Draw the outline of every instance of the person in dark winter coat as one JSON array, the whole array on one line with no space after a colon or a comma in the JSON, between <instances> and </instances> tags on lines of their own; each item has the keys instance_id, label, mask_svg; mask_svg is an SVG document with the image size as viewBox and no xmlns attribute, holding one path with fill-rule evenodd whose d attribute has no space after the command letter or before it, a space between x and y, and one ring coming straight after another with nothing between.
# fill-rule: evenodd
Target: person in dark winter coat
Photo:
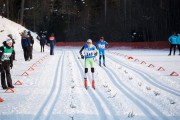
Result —
<instances>
[{"instance_id":1,"label":"person in dark winter coat","mask_svg":"<svg viewBox=\"0 0 180 120\"><path fill-rule=\"evenodd\" d=\"M54 55L54 47L56 43L56 42L53 32L49 38L50 46L50 55Z\"/></svg>"},{"instance_id":2,"label":"person in dark winter coat","mask_svg":"<svg viewBox=\"0 0 180 120\"><path fill-rule=\"evenodd\" d=\"M13 60L12 56L13 54L13 50L12 46L13 42L12 40L8 38L4 43L3 41L3 46L0 47L0 64L1 80L1 84L3 89L7 89L8 87L10 88L14 88L13 83L12 85L12 80L10 72L10 67L12 70L13 64ZM7 80L7 86L6 83L5 76Z\"/></svg>"},{"instance_id":3,"label":"person in dark winter coat","mask_svg":"<svg viewBox=\"0 0 180 120\"><path fill-rule=\"evenodd\" d=\"M30 51L29 53L30 47L30 42L28 34L27 36L27 31L24 31L22 34L21 43L24 53L24 57L25 61L28 61L29 59L30 54L29 56Z\"/></svg>"},{"instance_id":4,"label":"person in dark winter coat","mask_svg":"<svg viewBox=\"0 0 180 120\"><path fill-rule=\"evenodd\" d=\"M33 57L32 58L33 50L34 38L32 36L30 32L31 31L28 31L29 41L30 39L30 43L29 56L31 60Z\"/></svg>"},{"instance_id":5,"label":"person in dark winter coat","mask_svg":"<svg viewBox=\"0 0 180 120\"><path fill-rule=\"evenodd\" d=\"M14 61L15 59L15 52L14 47L15 41L12 35L13 34L9 34L8 36L13 42L12 46L13 50L13 57L12 55Z\"/></svg>"},{"instance_id":6,"label":"person in dark winter coat","mask_svg":"<svg viewBox=\"0 0 180 120\"><path fill-rule=\"evenodd\" d=\"M45 35L42 34L41 38L40 36L40 40L41 52L44 52L44 47L47 42L46 37L45 39Z\"/></svg>"}]
</instances>

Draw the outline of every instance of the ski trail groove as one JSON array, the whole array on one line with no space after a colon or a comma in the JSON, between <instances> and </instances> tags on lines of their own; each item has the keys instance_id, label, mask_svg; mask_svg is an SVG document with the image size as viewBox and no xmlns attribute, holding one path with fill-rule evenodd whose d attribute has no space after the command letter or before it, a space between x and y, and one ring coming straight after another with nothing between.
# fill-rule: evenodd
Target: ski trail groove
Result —
<instances>
[{"instance_id":1,"label":"ski trail groove","mask_svg":"<svg viewBox=\"0 0 180 120\"><path fill-rule=\"evenodd\" d=\"M34 119L34 120L38 120L45 119L45 114L43 117L43 111L47 109L46 108L52 100L53 98L54 93L57 94L58 94L58 93L54 91L58 91L56 89L56 85L59 81L58 82L59 75L58 75L60 70L59 66L63 64L62 61L63 61L64 51L59 58L58 61L56 69L56 72L54 76L53 83L51 87L50 93L49 91L47 98L46 96L46 99L35 116ZM56 98L55 101L57 99L57 95L56 94ZM51 110L52 113L52 106L50 110ZM54 105L53 103L51 106ZM58 89L60 89L59 87Z\"/></svg>"},{"instance_id":2,"label":"ski trail groove","mask_svg":"<svg viewBox=\"0 0 180 120\"><path fill-rule=\"evenodd\" d=\"M154 78L146 73L144 71L140 70L137 69L132 66L128 65L125 63L120 62L116 59L108 56L108 58L117 63L120 64L125 67L135 72L141 76L143 76L141 77L145 79L143 80L145 80L151 84L163 90L176 96L180 97L180 91L178 91L174 89L164 85L156 81L155 78Z\"/></svg>"},{"instance_id":3,"label":"ski trail groove","mask_svg":"<svg viewBox=\"0 0 180 120\"><path fill-rule=\"evenodd\" d=\"M95 92L94 89L90 89L88 88L87 92L91 97L97 109L101 120L109 120L107 117L106 113L104 112L108 112L110 117L113 117L110 119L114 120L115 118L112 113L111 110L112 109L108 107L110 106L105 105L108 103L103 99L102 98L102 97ZM78 65L79 68L81 68L81 74L82 78L84 78L83 75L84 74L83 70L84 68L82 62L81 63L78 61L77 60L78 56L74 54L76 54L73 50L73 55L77 65ZM83 79L82 82L84 82ZM88 76L89 78L89 75Z\"/></svg>"},{"instance_id":4,"label":"ski trail groove","mask_svg":"<svg viewBox=\"0 0 180 120\"><path fill-rule=\"evenodd\" d=\"M131 100L133 100L131 101L135 103L133 104L136 104L142 111L150 120L155 119L156 119L158 118L154 118L154 117L158 117L159 120L160 119L165 120L167 119L165 115L164 115L154 106L140 96L131 90L124 84L121 81L118 77L117 75L112 69L110 70L107 68L104 69L108 75L111 79L115 86L121 91ZM158 116L154 116L153 113L157 115Z\"/></svg>"},{"instance_id":5,"label":"ski trail groove","mask_svg":"<svg viewBox=\"0 0 180 120\"><path fill-rule=\"evenodd\" d=\"M60 81L56 96L52 104L50 109L49 110L48 114L46 118L46 120L49 120L51 116L56 103L57 103L59 97L61 92L62 86L63 77L63 73L64 71L63 70L64 66L63 62L64 64L64 56L63 54L63 59L60 66L58 66L60 70L58 70L58 75L57 80L59 80Z\"/></svg>"}]
</instances>

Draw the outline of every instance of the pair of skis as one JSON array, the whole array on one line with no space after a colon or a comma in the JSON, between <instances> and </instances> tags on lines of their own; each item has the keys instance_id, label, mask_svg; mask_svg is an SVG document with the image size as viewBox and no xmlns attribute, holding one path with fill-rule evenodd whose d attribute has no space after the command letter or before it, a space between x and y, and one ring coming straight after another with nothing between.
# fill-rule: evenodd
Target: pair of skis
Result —
<instances>
[{"instance_id":1,"label":"pair of skis","mask_svg":"<svg viewBox=\"0 0 180 120\"><path fill-rule=\"evenodd\" d=\"M87 79L84 79L84 84L86 91L88 88L88 83ZM92 80L92 88L95 89L95 80Z\"/></svg>"}]
</instances>

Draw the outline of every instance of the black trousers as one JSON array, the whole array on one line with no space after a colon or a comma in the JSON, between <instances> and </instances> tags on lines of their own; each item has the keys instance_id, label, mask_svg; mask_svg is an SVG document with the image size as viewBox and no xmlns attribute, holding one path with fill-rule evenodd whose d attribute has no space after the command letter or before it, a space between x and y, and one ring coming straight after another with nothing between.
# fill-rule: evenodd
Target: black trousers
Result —
<instances>
[{"instance_id":1,"label":"black trousers","mask_svg":"<svg viewBox=\"0 0 180 120\"><path fill-rule=\"evenodd\" d=\"M176 44L171 44L170 48L170 52L169 55L171 55L171 52L173 48L174 50L174 54L175 56L176 48Z\"/></svg>"},{"instance_id":2,"label":"black trousers","mask_svg":"<svg viewBox=\"0 0 180 120\"><path fill-rule=\"evenodd\" d=\"M54 45L51 45L50 43L50 55L54 55Z\"/></svg>"},{"instance_id":3,"label":"black trousers","mask_svg":"<svg viewBox=\"0 0 180 120\"><path fill-rule=\"evenodd\" d=\"M3 63L2 61L2 65L1 76L1 84L3 88L7 87L8 84L8 87L12 87L13 86L10 72L10 61L4 61ZM4 79L7 79L7 86L6 84L6 80Z\"/></svg>"},{"instance_id":4,"label":"black trousers","mask_svg":"<svg viewBox=\"0 0 180 120\"><path fill-rule=\"evenodd\" d=\"M29 51L29 56L31 60L33 58L32 53L33 55L33 46L30 46Z\"/></svg>"},{"instance_id":5,"label":"black trousers","mask_svg":"<svg viewBox=\"0 0 180 120\"><path fill-rule=\"evenodd\" d=\"M29 59L30 53L29 55L30 51L29 53L30 49L29 47L24 47L23 46L24 56L25 61L29 60Z\"/></svg>"},{"instance_id":6,"label":"black trousers","mask_svg":"<svg viewBox=\"0 0 180 120\"><path fill-rule=\"evenodd\" d=\"M41 45L41 52L44 52L44 46L46 45L42 44Z\"/></svg>"},{"instance_id":7,"label":"black trousers","mask_svg":"<svg viewBox=\"0 0 180 120\"><path fill-rule=\"evenodd\" d=\"M176 45L178 46L179 53L180 55L180 44Z\"/></svg>"},{"instance_id":8,"label":"black trousers","mask_svg":"<svg viewBox=\"0 0 180 120\"><path fill-rule=\"evenodd\" d=\"M15 59L15 50L13 50L12 57L14 61Z\"/></svg>"}]
</instances>

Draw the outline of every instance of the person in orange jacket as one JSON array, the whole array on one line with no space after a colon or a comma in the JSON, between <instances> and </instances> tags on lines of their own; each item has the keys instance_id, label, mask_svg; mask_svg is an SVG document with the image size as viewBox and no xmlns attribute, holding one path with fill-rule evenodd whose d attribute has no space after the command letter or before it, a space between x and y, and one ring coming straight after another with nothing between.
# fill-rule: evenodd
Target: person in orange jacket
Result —
<instances>
[{"instance_id":1,"label":"person in orange jacket","mask_svg":"<svg viewBox=\"0 0 180 120\"><path fill-rule=\"evenodd\" d=\"M49 36L50 48L50 55L54 55L54 47L56 43L56 40L53 33L52 33L50 37Z\"/></svg>"}]
</instances>

